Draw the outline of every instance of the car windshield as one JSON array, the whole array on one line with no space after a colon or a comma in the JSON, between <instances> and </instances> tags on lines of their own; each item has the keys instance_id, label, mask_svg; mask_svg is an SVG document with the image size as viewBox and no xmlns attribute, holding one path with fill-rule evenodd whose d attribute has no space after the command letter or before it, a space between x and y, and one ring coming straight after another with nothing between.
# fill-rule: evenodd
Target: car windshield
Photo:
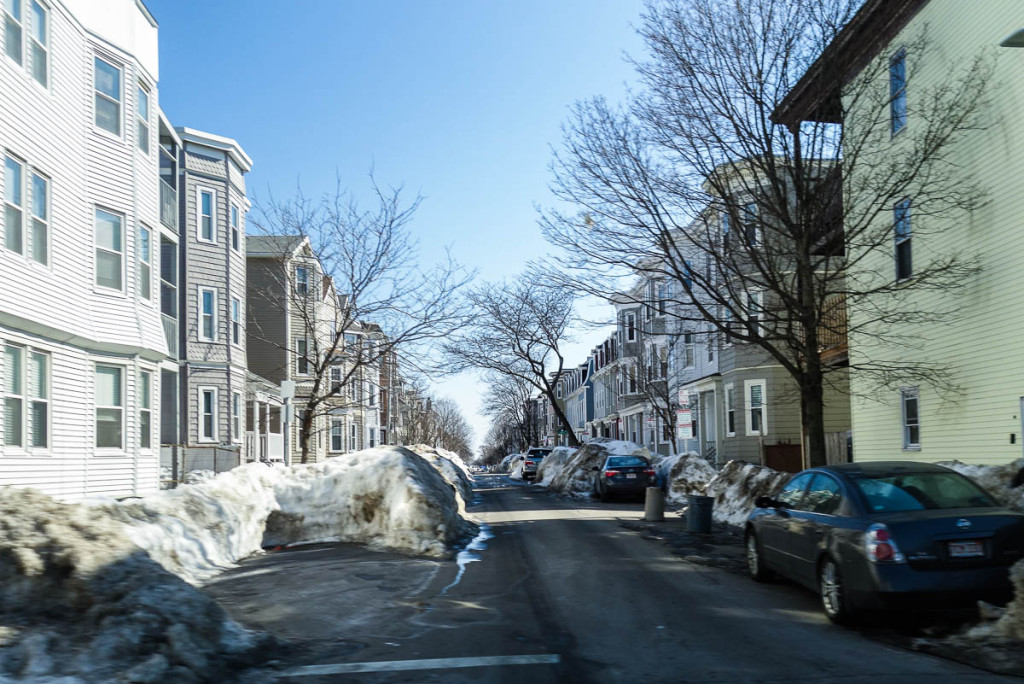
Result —
<instances>
[{"instance_id":1,"label":"car windshield","mask_svg":"<svg viewBox=\"0 0 1024 684\"><path fill-rule=\"evenodd\" d=\"M610 468L643 466L647 466L648 462L641 457L629 456L623 457L615 457L609 458L606 464L606 468Z\"/></svg>"},{"instance_id":2,"label":"car windshield","mask_svg":"<svg viewBox=\"0 0 1024 684\"><path fill-rule=\"evenodd\" d=\"M999 504L989 495L968 479L955 472L928 472L859 478L855 480L856 486L866 496L871 512L880 512L989 507L995 507Z\"/></svg>"},{"instance_id":3,"label":"car windshield","mask_svg":"<svg viewBox=\"0 0 1024 684\"><path fill-rule=\"evenodd\" d=\"M527 458L533 460L539 460L543 459L547 452L540 452L536 453L532 452L527 455Z\"/></svg>"}]
</instances>

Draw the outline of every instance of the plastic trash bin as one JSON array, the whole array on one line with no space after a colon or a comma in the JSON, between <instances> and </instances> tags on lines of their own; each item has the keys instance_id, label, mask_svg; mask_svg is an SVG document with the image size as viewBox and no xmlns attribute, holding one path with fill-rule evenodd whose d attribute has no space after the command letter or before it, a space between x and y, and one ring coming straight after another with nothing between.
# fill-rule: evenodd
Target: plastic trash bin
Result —
<instances>
[{"instance_id":1,"label":"plastic trash bin","mask_svg":"<svg viewBox=\"0 0 1024 684\"><path fill-rule=\"evenodd\" d=\"M664 521L665 499L664 491L657 487L649 487L646 489L645 504L645 512L644 521Z\"/></svg>"},{"instance_id":2,"label":"plastic trash bin","mask_svg":"<svg viewBox=\"0 0 1024 684\"><path fill-rule=\"evenodd\" d=\"M712 516L714 501L714 497L694 495L689 495L688 499L689 507L687 514L687 531L692 532L709 534L712 530Z\"/></svg>"}]
</instances>

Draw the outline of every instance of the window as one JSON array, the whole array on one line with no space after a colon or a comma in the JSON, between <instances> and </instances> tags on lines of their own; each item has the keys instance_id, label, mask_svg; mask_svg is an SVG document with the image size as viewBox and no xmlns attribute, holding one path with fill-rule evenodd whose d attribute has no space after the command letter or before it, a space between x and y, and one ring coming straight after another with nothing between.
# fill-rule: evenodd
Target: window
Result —
<instances>
[{"instance_id":1,"label":"window","mask_svg":"<svg viewBox=\"0 0 1024 684\"><path fill-rule=\"evenodd\" d=\"M199 337L200 341L213 342L217 341L217 292L214 288L199 287Z\"/></svg>"},{"instance_id":2,"label":"window","mask_svg":"<svg viewBox=\"0 0 1024 684\"><path fill-rule=\"evenodd\" d=\"M199 210L198 223L198 232L197 239L203 242L212 243L216 243L216 227L214 218L215 204L215 192L211 190L198 189L198 206Z\"/></svg>"},{"instance_id":3,"label":"window","mask_svg":"<svg viewBox=\"0 0 1024 684\"><path fill-rule=\"evenodd\" d=\"M31 56L32 76L45 88L48 84L48 47L49 43L48 10L36 0L31 3L32 26L30 43L31 47Z\"/></svg>"},{"instance_id":4,"label":"window","mask_svg":"<svg viewBox=\"0 0 1024 684\"><path fill-rule=\"evenodd\" d=\"M152 231L144 225L139 228L138 257L138 263L139 295L142 299L151 300L152 296Z\"/></svg>"},{"instance_id":5,"label":"window","mask_svg":"<svg viewBox=\"0 0 1024 684\"><path fill-rule=\"evenodd\" d=\"M758 206L753 203L749 203L743 206L743 218L744 238L749 246L757 246L760 242L760 232L758 214Z\"/></svg>"},{"instance_id":6,"label":"window","mask_svg":"<svg viewBox=\"0 0 1024 684\"><path fill-rule=\"evenodd\" d=\"M728 436L735 436L736 432L735 407L735 402L734 389L733 385L726 385L725 390L726 431Z\"/></svg>"},{"instance_id":7,"label":"window","mask_svg":"<svg viewBox=\"0 0 1024 684\"><path fill-rule=\"evenodd\" d=\"M200 427L199 441L210 442L217 442L217 389L209 387L199 387L199 405Z\"/></svg>"},{"instance_id":8,"label":"window","mask_svg":"<svg viewBox=\"0 0 1024 684\"><path fill-rule=\"evenodd\" d=\"M896 269L896 280L902 280L912 276L912 260L911 239L912 235L911 220L910 199L904 199L894 206L895 265Z\"/></svg>"},{"instance_id":9,"label":"window","mask_svg":"<svg viewBox=\"0 0 1024 684\"><path fill-rule=\"evenodd\" d=\"M24 239L23 235L24 213L24 168L22 163L7 155L5 159L4 187L5 213L5 247L20 254L24 253Z\"/></svg>"},{"instance_id":10,"label":"window","mask_svg":"<svg viewBox=\"0 0 1024 684\"><path fill-rule=\"evenodd\" d=\"M369 448L374 448L376 445L376 429L371 427L369 430L369 442L368 444Z\"/></svg>"},{"instance_id":11,"label":"window","mask_svg":"<svg viewBox=\"0 0 1024 684\"><path fill-rule=\"evenodd\" d=\"M891 134L895 135L905 128L907 121L906 62L906 54L904 50L900 50L891 59L889 65Z\"/></svg>"},{"instance_id":12,"label":"window","mask_svg":"<svg viewBox=\"0 0 1024 684\"><path fill-rule=\"evenodd\" d=\"M233 250L238 251L240 250L240 223L239 210L237 205L232 204L230 210L231 236L231 243Z\"/></svg>"},{"instance_id":13,"label":"window","mask_svg":"<svg viewBox=\"0 0 1024 684\"><path fill-rule=\"evenodd\" d=\"M659 284L657 287L657 306L659 315L663 315L666 313L667 303L667 289L665 284Z\"/></svg>"},{"instance_id":14,"label":"window","mask_svg":"<svg viewBox=\"0 0 1024 684\"><path fill-rule=\"evenodd\" d=\"M121 80L122 76L120 68L99 57L94 57L95 122L96 126L113 134L120 136L121 132L121 109L122 93Z\"/></svg>"},{"instance_id":15,"label":"window","mask_svg":"<svg viewBox=\"0 0 1024 684\"><path fill-rule=\"evenodd\" d=\"M240 300L236 298L232 298L231 303L231 331L232 343L236 345L240 345L241 335L241 325L240 321L241 311L241 305Z\"/></svg>"},{"instance_id":16,"label":"window","mask_svg":"<svg viewBox=\"0 0 1024 684\"><path fill-rule=\"evenodd\" d=\"M22 0L6 0L4 4L5 8L4 16L5 22L5 43L7 55L21 66L23 62L23 27Z\"/></svg>"},{"instance_id":17,"label":"window","mask_svg":"<svg viewBox=\"0 0 1024 684\"><path fill-rule=\"evenodd\" d=\"M241 442L241 409L242 403L241 394L237 392L232 392L232 404L231 408L232 418L232 440L236 442Z\"/></svg>"},{"instance_id":18,"label":"window","mask_svg":"<svg viewBox=\"0 0 1024 684\"><path fill-rule=\"evenodd\" d=\"M354 423L350 425L350 450L357 450L357 428Z\"/></svg>"},{"instance_id":19,"label":"window","mask_svg":"<svg viewBox=\"0 0 1024 684\"><path fill-rule=\"evenodd\" d=\"M747 304L746 311L748 322L748 326L752 335L759 335L761 331L761 327L763 316L763 308L762 304L763 296L761 292L747 292Z\"/></svg>"},{"instance_id":20,"label":"window","mask_svg":"<svg viewBox=\"0 0 1024 684\"><path fill-rule=\"evenodd\" d=\"M143 449L151 449L152 443L152 374L148 371L140 371L139 382L139 446Z\"/></svg>"},{"instance_id":21,"label":"window","mask_svg":"<svg viewBox=\"0 0 1024 684\"><path fill-rule=\"evenodd\" d=\"M136 117L137 127L137 141L138 147L144 154L148 155L150 150L149 103L149 95L147 90L140 84L137 89Z\"/></svg>"},{"instance_id":22,"label":"window","mask_svg":"<svg viewBox=\"0 0 1024 684\"><path fill-rule=\"evenodd\" d=\"M900 389L902 409L903 439L903 450L920 450L919 398L917 386Z\"/></svg>"},{"instance_id":23,"label":"window","mask_svg":"<svg viewBox=\"0 0 1024 684\"><path fill-rule=\"evenodd\" d=\"M368 402L369 406L376 406L377 400L377 389L376 385L372 383L368 383Z\"/></svg>"},{"instance_id":24,"label":"window","mask_svg":"<svg viewBox=\"0 0 1024 684\"><path fill-rule=\"evenodd\" d=\"M95 212L96 231L95 240L95 281L97 286L122 291L123 287L123 252L122 217L104 210L97 208Z\"/></svg>"},{"instance_id":25,"label":"window","mask_svg":"<svg viewBox=\"0 0 1024 684\"><path fill-rule=\"evenodd\" d=\"M308 343L308 339L296 339L296 373L299 375L308 375L309 373Z\"/></svg>"},{"instance_id":26,"label":"window","mask_svg":"<svg viewBox=\"0 0 1024 684\"><path fill-rule=\"evenodd\" d=\"M334 365L330 367L330 391L337 394L340 394L342 389L342 381L343 375L341 366Z\"/></svg>"},{"instance_id":27,"label":"window","mask_svg":"<svg viewBox=\"0 0 1024 684\"><path fill-rule=\"evenodd\" d=\"M683 366L686 368L692 368L695 364L695 358L694 349L695 351L694 337L692 333L687 332L683 334Z\"/></svg>"},{"instance_id":28,"label":"window","mask_svg":"<svg viewBox=\"0 0 1024 684\"><path fill-rule=\"evenodd\" d=\"M31 255L32 259L44 265L49 264L49 180L37 173L32 173L31 215Z\"/></svg>"},{"instance_id":29,"label":"window","mask_svg":"<svg viewBox=\"0 0 1024 684\"><path fill-rule=\"evenodd\" d=\"M842 501L842 495L839 483L832 477L820 473L815 475L806 496L803 509L815 513L831 515L838 514Z\"/></svg>"},{"instance_id":30,"label":"window","mask_svg":"<svg viewBox=\"0 0 1024 684\"><path fill-rule=\"evenodd\" d=\"M800 505L807 487L814 473L803 473L793 478L784 487L777 496L776 499L784 508L798 509Z\"/></svg>"},{"instance_id":31,"label":"window","mask_svg":"<svg viewBox=\"0 0 1024 684\"><path fill-rule=\"evenodd\" d=\"M24 348L8 345L4 349L3 385L4 397L4 446L24 446Z\"/></svg>"},{"instance_id":32,"label":"window","mask_svg":"<svg viewBox=\"0 0 1024 684\"><path fill-rule=\"evenodd\" d=\"M296 277L295 292L300 295L307 295L309 290L309 269L304 266L297 266L295 271Z\"/></svg>"},{"instance_id":33,"label":"window","mask_svg":"<svg viewBox=\"0 0 1024 684\"><path fill-rule=\"evenodd\" d=\"M626 315L627 341L635 341L636 339L635 314L630 313Z\"/></svg>"},{"instance_id":34,"label":"window","mask_svg":"<svg viewBox=\"0 0 1024 684\"><path fill-rule=\"evenodd\" d=\"M767 434L765 422L765 381L761 380L745 381L745 400L749 417L746 428L746 434L750 436Z\"/></svg>"},{"instance_id":35,"label":"window","mask_svg":"<svg viewBox=\"0 0 1024 684\"><path fill-rule=\"evenodd\" d=\"M344 450L344 423L343 419L337 418L332 418L330 429L330 442L329 449L333 452L340 452Z\"/></svg>"},{"instance_id":36,"label":"window","mask_svg":"<svg viewBox=\"0 0 1024 684\"><path fill-rule=\"evenodd\" d=\"M727 242L728 236L730 229L730 217L727 212L723 211L720 216L721 229L723 240L723 244Z\"/></svg>"},{"instance_id":37,"label":"window","mask_svg":"<svg viewBox=\"0 0 1024 684\"><path fill-rule=\"evenodd\" d=\"M97 364L95 368L95 446L100 449L124 449L123 428L123 367Z\"/></svg>"}]
</instances>

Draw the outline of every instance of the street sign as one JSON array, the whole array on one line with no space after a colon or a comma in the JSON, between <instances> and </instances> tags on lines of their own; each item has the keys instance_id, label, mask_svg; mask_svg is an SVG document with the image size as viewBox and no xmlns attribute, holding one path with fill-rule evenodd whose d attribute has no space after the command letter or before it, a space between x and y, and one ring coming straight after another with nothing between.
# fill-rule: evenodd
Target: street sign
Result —
<instances>
[{"instance_id":1,"label":"street sign","mask_svg":"<svg viewBox=\"0 0 1024 684\"><path fill-rule=\"evenodd\" d=\"M681 439L691 439L693 436L693 431L692 412L688 409L681 409L677 411L677 421L676 425L678 433L678 437Z\"/></svg>"},{"instance_id":2,"label":"street sign","mask_svg":"<svg viewBox=\"0 0 1024 684\"><path fill-rule=\"evenodd\" d=\"M295 381L289 380L285 380L281 382L280 390L281 398L284 399L290 399L294 398L296 385Z\"/></svg>"}]
</instances>

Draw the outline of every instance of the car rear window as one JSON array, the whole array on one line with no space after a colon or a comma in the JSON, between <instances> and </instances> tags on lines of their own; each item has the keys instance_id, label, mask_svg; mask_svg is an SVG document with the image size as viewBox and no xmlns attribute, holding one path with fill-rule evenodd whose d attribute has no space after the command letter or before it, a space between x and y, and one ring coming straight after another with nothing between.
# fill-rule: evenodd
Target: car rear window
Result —
<instances>
[{"instance_id":1,"label":"car rear window","mask_svg":"<svg viewBox=\"0 0 1024 684\"><path fill-rule=\"evenodd\" d=\"M527 458L534 460L539 460L544 458L549 452L531 452L527 454Z\"/></svg>"},{"instance_id":2,"label":"car rear window","mask_svg":"<svg viewBox=\"0 0 1024 684\"><path fill-rule=\"evenodd\" d=\"M607 467L624 467L647 466L648 462L643 457L626 456L622 457L613 457L608 459Z\"/></svg>"},{"instance_id":3,"label":"car rear window","mask_svg":"<svg viewBox=\"0 0 1024 684\"><path fill-rule=\"evenodd\" d=\"M928 473L900 474L880 477L864 477L855 480L856 486L867 498L870 510L877 512L989 507L995 507L999 505L994 499L966 477L954 472L930 472Z\"/></svg>"}]
</instances>

